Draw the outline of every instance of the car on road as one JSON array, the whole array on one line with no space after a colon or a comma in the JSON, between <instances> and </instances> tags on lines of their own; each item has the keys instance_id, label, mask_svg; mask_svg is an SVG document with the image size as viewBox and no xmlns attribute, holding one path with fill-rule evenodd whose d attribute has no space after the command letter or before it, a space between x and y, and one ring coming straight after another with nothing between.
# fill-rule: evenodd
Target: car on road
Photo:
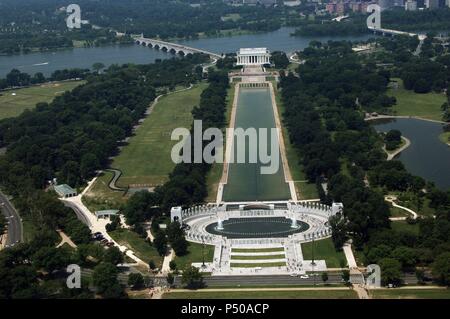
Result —
<instances>
[{"instance_id":1,"label":"car on road","mask_svg":"<svg viewBox=\"0 0 450 319\"><path fill-rule=\"evenodd\" d=\"M301 275L300 278L303 279L309 279L309 276L307 275Z\"/></svg>"}]
</instances>

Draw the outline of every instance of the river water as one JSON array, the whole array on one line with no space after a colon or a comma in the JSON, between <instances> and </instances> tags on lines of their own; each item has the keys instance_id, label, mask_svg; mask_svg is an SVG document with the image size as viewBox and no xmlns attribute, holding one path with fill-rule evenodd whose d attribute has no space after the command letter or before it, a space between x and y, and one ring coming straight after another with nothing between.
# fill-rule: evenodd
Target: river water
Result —
<instances>
[{"instance_id":1,"label":"river water","mask_svg":"<svg viewBox=\"0 0 450 319\"><path fill-rule=\"evenodd\" d=\"M428 181L434 182L437 187L443 190L450 190L450 147L439 140L439 135L443 132L442 128L443 124L417 119L395 119L391 120L379 120L372 122L377 131L384 132L394 129L398 130L407 138L411 141L411 145L396 158L403 162L408 171L413 174L422 177Z\"/></svg>"},{"instance_id":2,"label":"river water","mask_svg":"<svg viewBox=\"0 0 450 319\"><path fill-rule=\"evenodd\" d=\"M23 72L31 74L41 72L48 77L53 71L68 68L91 68L93 63L100 62L106 65L130 63L140 64L151 63L158 59L165 59L173 57L172 54L141 46L135 45L122 45L118 46L107 46L92 48L78 48L48 52L26 54L22 55L0 56L0 77L4 77L11 69L16 68ZM356 41L368 39L371 35L355 37L293 37L289 35L296 29L285 27L273 32L214 38L206 38L194 40L186 40L177 42L193 47L207 50L212 52L221 53L228 53L235 52L242 47L267 47L270 51L281 50L287 52L293 52L307 47L311 40L315 40L326 41L332 39L351 40Z\"/></svg>"}]
</instances>

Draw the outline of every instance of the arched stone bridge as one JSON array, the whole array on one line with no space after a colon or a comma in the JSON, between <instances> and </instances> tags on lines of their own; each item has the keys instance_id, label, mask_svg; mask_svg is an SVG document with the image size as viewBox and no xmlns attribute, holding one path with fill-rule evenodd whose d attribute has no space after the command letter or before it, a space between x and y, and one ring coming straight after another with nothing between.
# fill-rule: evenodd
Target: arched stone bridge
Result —
<instances>
[{"instance_id":1,"label":"arched stone bridge","mask_svg":"<svg viewBox=\"0 0 450 319\"><path fill-rule=\"evenodd\" d=\"M137 44L165 51L170 53L186 55L188 54L201 53L208 55L212 58L217 59L223 57L219 54L204 50L190 47L183 45L178 44L154 39L146 38L141 36L134 39Z\"/></svg>"}]
</instances>

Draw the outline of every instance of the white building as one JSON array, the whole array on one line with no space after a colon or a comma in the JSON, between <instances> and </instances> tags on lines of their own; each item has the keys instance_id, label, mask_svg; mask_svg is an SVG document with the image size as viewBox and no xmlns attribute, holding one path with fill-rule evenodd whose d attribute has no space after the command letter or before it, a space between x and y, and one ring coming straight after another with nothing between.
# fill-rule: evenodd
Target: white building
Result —
<instances>
[{"instance_id":1,"label":"white building","mask_svg":"<svg viewBox=\"0 0 450 319\"><path fill-rule=\"evenodd\" d=\"M405 2L405 10L408 11L416 11L417 9L417 1L407 0L409 1Z\"/></svg>"},{"instance_id":2,"label":"white building","mask_svg":"<svg viewBox=\"0 0 450 319\"><path fill-rule=\"evenodd\" d=\"M240 66L258 65L269 64L270 62L270 53L267 48L241 48L237 53L237 65Z\"/></svg>"}]
</instances>

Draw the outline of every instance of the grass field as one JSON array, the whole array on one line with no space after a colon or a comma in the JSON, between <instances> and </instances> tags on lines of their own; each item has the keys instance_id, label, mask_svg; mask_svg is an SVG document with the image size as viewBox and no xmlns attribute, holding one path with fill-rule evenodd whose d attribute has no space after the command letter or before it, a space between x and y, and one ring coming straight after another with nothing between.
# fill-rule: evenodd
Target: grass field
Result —
<instances>
[{"instance_id":1,"label":"grass field","mask_svg":"<svg viewBox=\"0 0 450 319\"><path fill-rule=\"evenodd\" d=\"M246 268L265 267L279 267L286 266L286 263L284 262L256 263L233 263L233 261L231 259L230 266L230 267L235 268Z\"/></svg>"},{"instance_id":2,"label":"grass field","mask_svg":"<svg viewBox=\"0 0 450 319\"><path fill-rule=\"evenodd\" d=\"M189 266L194 262L203 262L203 251L202 244L200 244L189 242L188 250L188 254L180 257L178 256L175 257L174 260L177 266L177 269L181 270ZM205 262L212 262L214 257L214 250L215 246L209 245L205 245L204 251L205 257Z\"/></svg>"},{"instance_id":3,"label":"grass field","mask_svg":"<svg viewBox=\"0 0 450 319\"><path fill-rule=\"evenodd\" d=\"M327 267L332 268L339 268L347 264L343 251L336 251L336 250L332 241L330 237L325 239L319 240L314 242L314 258L317 260L325 260ZM305 260L312 260L312 242L301 244L302 248L303 256Z\"/></svg>"},{"instance_id":4,"label":"grass field","mask_svg":"<svg viewBox=\"0 0 450 319\"><path fill-rule=\"evenodd\" d=\"M136 135L131 138L129 143L113 161L111 167L119 169L124 173L118 181L120 185L139 184L145 184L153 186L160 185L168 180L168 176L172 171L175 165L171 159L171 148L179 141L171 141L171 132L176 128L185 128L190 129L192 124L192 117L191 112L193 108L199 104L200 95L206 87L206 83L196 84L192 89L172 94L161 98L155 106L152 112L137 130Z\"/></svg>"},{"instance_id":5,"label":"grass field","mask_svg":"<svg viewBox=\"0 0 450 319\"><path fill-rule=\"evenodd\" d=\"M239 255L235 255L231 256L231 261L238 260L260 260L265 259L263 260L270 259L281 259L285 258L285 253L278 255L258 255L254 256L248 255L250 256Z\"/></svg>"},{"instance_id":6,"label":"grass field","mask_svg":"<svg viewBox=\"0 0 450 319\"><path fill-rule=\"evenodd\" d=\"M182 292L173 292L164 294L162 299L358 299L356 294L353 290L347 289L349 290L301 290L297 291L291 290L256 291L206 291L206 290Z\"/></svg>"},{"instance_id":7,"label":"grass field","mask_svg":"<svg viewBox=\"0 0 450 319\"><path fill-rule=\"evenodd\" d=\"M450 299L450 290L443 288L441 289L378 289L370 291L370 295L375 299Z\"/></svg>"},{"instance_id":8,"label":"grass field","mask_svg":"<svg viewBox=\"0 0 450 319\"><path fill-rule=\"evenodd\" d=\"M84 83L84 81L68 81L66 82L59 82L26 88L4 91L0 92L0 119L18 116L26 109L33 109L38 102L51 102L56 96L60 95L66 91L69 91L78 86Z\"/></svg>"},{"instance_id":9,"label":"grass field","mask_svg":"<svg viewBox=\"0 0 450 319\"><path fill-rule=\"evenodd\" d=\"M391 223L391 228L397 231L408 231L417 235L419 234L419 224L412 224L414 225L409 224L405 221L395 221Z\"/></svg>"},{"instance_id":10,"label":"grass field","mask_svg":"<svg viewBox=\"0 0 450 319\"><path fill-rule=\"evenodd\" d=\"M444 143L446 144L450 144L450 132L447 132L443 133L439 135L439 139Z\"/></svg>"},{"instance_id":11,"label":"grass field","mask_svg":"<svg viewBox=\"0 0 450 319\"><path fill-rule=\"evenodd\" d=\"M83 203L93 212L99 210L115 209L119 209L122 204L124 204L127 198L123 192L111 190L108 186L110 181L113 176L113 172L105 171L100 174L97 179L95 183L92 187L82 198Z\"/></svg>"},{"instance_id":12,"label":"grass field","mask_svg":"<svg viewBox=\"0 0 450 319\"><path fill-rule=\"evenodd\" d=\"M158 253L154 247L152 246L137 234L136 233L126 229L119 229L109 233L112 238L121 245L125 246L134 251L137 257L148 263L152 260L158 268L161 268L163 259Z\"/></svg>"},{"instance_id":13,"label":"grass field","mask_svg":"<svg viewBox=\"0 0 450 319\"><path fill-rule=\"evenodd\" d=\"M397 104L393 107L393 111L400 116L416 116L434 120L442 120L442 113L441 109L442 104L446 102L446 98L444 94L436 93L433 92L425 94L418 94L413 91L406 90L404 89L402 79L395 79L398 83L398 89L390 88L388 91L388 95L393 96L397 99Z\"/></svg>"},{"instance_id":14,"label":"grass field","mask_svg":"<svg viewBox=\"0 0 450 319\"><path fill-rule=\"evenodd\" d=\"M390 209L391 217L406 217L410 216L410 214L404 210L400 209L401 208L393 207L391 205Z\"/></svg>"},{"instance_id":15,"label":"grass field","mask_svg":"<svg viewBox=\"0 0 450 319\"><path fill-rule=\"evenodd\" d=\"M241 253L253 253L272 252L284 252L284 247L275 247L273 248L264 248L256 249L258 248L253 249L243 248L232 248L232 252Z\"/></svg>"}]
</instances>

